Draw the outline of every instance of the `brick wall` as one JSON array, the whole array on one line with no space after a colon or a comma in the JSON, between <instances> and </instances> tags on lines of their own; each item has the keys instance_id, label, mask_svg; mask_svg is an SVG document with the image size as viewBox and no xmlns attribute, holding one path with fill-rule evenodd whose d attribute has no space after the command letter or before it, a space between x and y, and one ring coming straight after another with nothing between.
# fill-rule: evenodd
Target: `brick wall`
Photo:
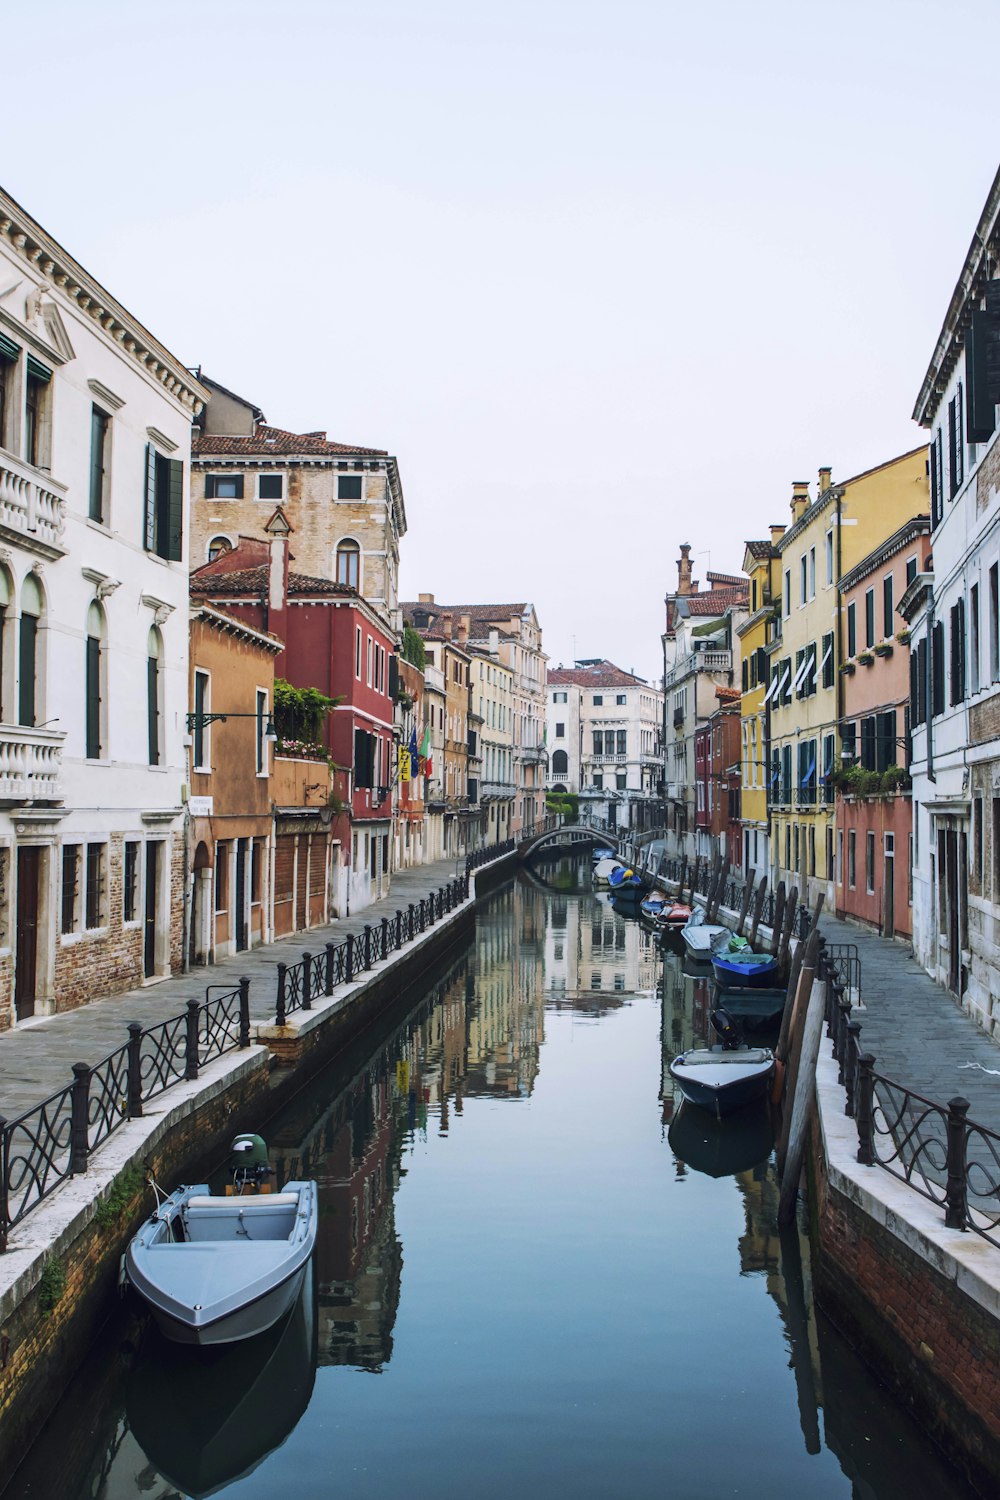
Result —
<instances>
[{"instance_id":1,"label":"brick wall","mask_svg":"<svg viewBox=\"0 0 1000 1500\"><path fill-rule=\"evenodd\" d=\"M996 1493L1000 1482L1000 1323L907 1245L869 1217L862 1208L830 1185L814 1126L809 1193L816 1260L815 1283L817 1299L834 1322L950 1458L985 1493Z\"/></svg>"}]
</instances>

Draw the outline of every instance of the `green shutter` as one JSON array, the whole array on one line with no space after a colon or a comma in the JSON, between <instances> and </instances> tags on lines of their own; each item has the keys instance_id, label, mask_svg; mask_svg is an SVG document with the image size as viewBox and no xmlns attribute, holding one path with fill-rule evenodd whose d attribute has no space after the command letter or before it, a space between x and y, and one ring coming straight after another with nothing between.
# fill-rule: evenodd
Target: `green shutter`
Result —
<instances>
[{"instance_id":1,"label":"green shutter","mask_svg":"<svg viewBox=\"0 0 1000 1500\"><path fill-rule=\"evenodd\" d=\"M155 552L156 531L156 451L152 444L146 444L145 513L144 545L146 550Z\"/></svg>"},{"instance_id":2,"label":"green shutter","mask_svg":"<svg viewBox=\"0 0 1000 1500\"><path fill-rule=\"evenodd\" d=\"M26 362L28 376L43 382L49 382L52 378L52 371L29 353Z\"/></svg>"},{"instance_id":3,"label":"green shutter","mask_svg":"<svg viewBox=\"0 0 1000 1500\"><path fill-rule=\"evenodd\" d=\"M36 634L37 630L37 618L33 615L21 614L18 649L18 671L19 723L23 726L32 727L35 721Z\"/></svg>"},{"instance_id":4,"label":"green shutter","mask_svg":"<svg viewBox=\"0 0 1000 1500\"><path fill-rule=\"evenodd\" d=\"M169 560L178 561L182 560L183 540L184 465L182 460L170 459L169 464L169 514L167 556Z\"/></svg>"},{"instance_id":5,"label":"green shutter","mask_svg":"<svg viewBox=\"0 0 1000 1500\"><path fill-rule=\"evenodd\" d=\"M20 351L20 346L5 335L0 332L0 356L13 360L18 358Z\"/></svg>"},{"instance_id":6,"label":"green shutter","mask_svg":"<svg viewBox=\"0 0 1000 1500\"><path fill-rule=\"evenodd\" d=\"M148 727L148 761L151 766L159 765L159 730L158 726L159 710L159 692L158 663L155 657L147 656L147 705Z\"/></svg>"},{"instance_id":7,"label":"green shutter","mask_svg":"<svg viewBox=\"0 0 1000 1500\"><path fill-rule=\"evenodd\" d=\"M85 710L86 752L87 759L97 759L101 754L100 736L100 641L92 636L88 636L86 642L86 699Z\"/></svg>"}]
</instances>

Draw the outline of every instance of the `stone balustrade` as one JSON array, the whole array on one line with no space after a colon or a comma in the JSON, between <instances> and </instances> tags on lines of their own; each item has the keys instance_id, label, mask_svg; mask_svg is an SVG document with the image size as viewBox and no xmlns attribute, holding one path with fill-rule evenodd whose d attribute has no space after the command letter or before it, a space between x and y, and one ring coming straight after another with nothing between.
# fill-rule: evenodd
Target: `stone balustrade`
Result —
<instances>
[{"instance_id":1,"label":"stone balustrade","mask_svg":"<svg viewBox=\"0 0 1000 1500\"><path fill-rule=\"evenodd\" d=\"M61 800L63 795L61 781L63 744L66 736L63 732L22 726L0 725L0 804L14 804L43 801L52 802Z\"/></svg>"},{"instance_id":2,"label":"stone balustrade","mask_svg":"<svg viewBox=\"0 0 1000 1500\"><path fill-rule=\"evenodd\" d=\"M63 555L65 548L62 539L65 528L65 488L29 465L7 453L0 453L0 532L17 541L35 546L49 556Z\"/></svg>"}]
</instances>

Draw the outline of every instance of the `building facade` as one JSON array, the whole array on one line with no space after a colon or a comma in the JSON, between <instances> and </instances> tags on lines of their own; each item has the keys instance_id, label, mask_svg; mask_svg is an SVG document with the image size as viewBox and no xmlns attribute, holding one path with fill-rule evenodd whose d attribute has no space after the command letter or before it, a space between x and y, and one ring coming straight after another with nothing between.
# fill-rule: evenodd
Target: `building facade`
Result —
<instances>
[{"instance_id":1,"label":"building facade","mask_svg":"<svg viewBox=\"0 0 1000 1500\"><path fill-rule=\"evenodd\" d=\"M0 761L0 1027L72 1007L179 969L184 953L186 854L182 789L186 781L188 484L191 422L209 392L15 201L0 192Z\"/></svg>"},{"instance_id":2,"label":"building facade","mask_svg":"<svg viewBox=\"0 0 1000 1500\"><path fill-rule=\"evenodd\" d=\"M896 607L918 575L926 571L930 558L929 517L920 515L904 525L840 581L839 590L849 636L861 630L870 645L844 671L840 750L841 766L837 777L835 885L838 914L865 922L887 936L911 936L913 843L909 768L910 726L910 638Z\"/></svg>"},{"instance_id":3,"label":"building facade","mask_svg":"<svg viewBox=\"0 0 1000 1500\"><path fill-rule=\"evenodd\" d=\"M470 640L467 647L471 657L471 700L481 721L480 733L481 779L479 789L483 843L491 844L501 843L511 836L516 787L514 780L513 713L514 672L500 661L498 632L492 630L486 640Z\"/></svg>"},{"instance_id":4,"label":"building facade","mask_svg":"<svg viewBox=\"0 0 1000 1500\"><path fill-rule=\"evenodd\" d=\"M770 761L770 706L767 693L769 682L769 646L781 624L775 617L775 603L781 595L781 566L777 544L785 530L784 525L771 526L769 539L746 542L744 569L749 581L749 616L737 630L741 652L741 789L742 867L746 873L766 874L770 867L770 821L767 780Z\"/></svg>"},{"instance_id":5,"label":"building facade","mask_svg":"<svg viewBox=\"0 0 1000 1500\"><path fill-rule=\"evenodd\" d=\"M579 793L587 815L622 829L640 831L658 825L662 805L658 787L662 773L661 729L663 706L663 693L641 678L604 659L581 659L572 668L556 667L547 673L546 738L548 753L547 789Z\"/></svg>"}]
</instances>

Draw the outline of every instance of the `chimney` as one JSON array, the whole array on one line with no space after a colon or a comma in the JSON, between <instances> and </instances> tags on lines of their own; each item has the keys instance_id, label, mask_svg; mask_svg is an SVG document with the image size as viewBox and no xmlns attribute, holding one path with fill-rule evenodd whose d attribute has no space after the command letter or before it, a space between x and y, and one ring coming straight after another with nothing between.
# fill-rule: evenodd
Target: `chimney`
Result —
<instances>
[{"instance_id":1,"label":"chimney","mask_svg":"<svg viewBox=\"0 0 1000 1500\"><path fill-rule=\"evenodd\" d=\"M268 628L283 639L285 638L285 616L288 600L289 556L289 538L291 527L282 509L278 507L264 528L269 538L268 585Z\"/></svg>"},{"instance_id":2,"label":"chimney","mask_svg":"<svg viewBox=\"0 0 1000 1500\"><path fill-rule=\"evenodd\" d=\"M453 619L451 611L446 611L442 613L440 621L443 634L446 640L452 640L452 627Z\"/></svg>"},{"instance_id":3,"label":"chimney","mask_svg":"<svg viewBox=\"0 0 1000 1500\"><path fill-rule=\"evenodd\" d=\"M771 543L772 547L777 548L778 544L784 535L787 527L782 523L771 523L769 527Z\"/></svg>"},{"instance_id":4,"label":"chimney","mask_svg":"<svg viewBox=\"0 0 1000 1500\"><path fill-rule=\"evenodd\" d=\"M686 596L692 593L692 564L690 560L691 544L681 544L680 548L681 556L678 560L678 583L677 592L678 596Z\"/></svg>"},{"instance_id":5,"label":"chimney","mask_svg":"<svg viewBox=\"0 0 1000 1500\"><path fill-rule=\"evenodd\" d=\"M489 652L491 656L498 657L499 653L499 629L491 628L489 632Z\"/></svg>"},{"instance_id":6,"label":"chimney","mask_svg":"<svg viewBox=\"0 0 1000 1500\"><path fill-rule=\"evenodd\" d=\"M418 596L418 600L419 604L434 605L434 597L433 593L420 593Z\"/></svg>"},{"instance_id":7,"label":"chimney","mask_svg":"<svg viewBox=\"0 0 1000 1500\"><path fill-rule=\"evenodd\" d=\"M826 492L831 487L832 479L832 469L829 467L820 467L818 471L818 482L817 497Z\"/></svg>"},{"instance_id":8,"label":"chimney","mask_svg":"<svg viewBox=\"0 0 1000 1500\"><path fill-rule=\"evenodd\" d=\"M795 524L809 505L809 487L808 482L793 482L793 494L791 503L792 523Z\"/></svg>"},{"instance_id":9,"label":"chimney","mask_svg":"<svg viewBox=\"0 0 1000 1500\"><path fill-rule=\"evenodd\" d=\"M458 644L464 647L468 640L470 631L471 618L467 613L460 617L457 633Z\"/></svg>"}]
</instances>

